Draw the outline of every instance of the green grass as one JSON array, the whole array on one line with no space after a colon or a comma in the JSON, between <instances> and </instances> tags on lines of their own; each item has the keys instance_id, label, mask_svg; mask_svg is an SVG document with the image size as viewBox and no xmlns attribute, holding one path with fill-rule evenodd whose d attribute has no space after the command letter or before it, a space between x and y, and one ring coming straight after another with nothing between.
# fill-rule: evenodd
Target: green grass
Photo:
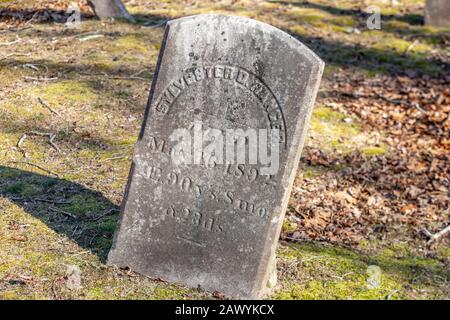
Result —
<instances>
[{"instance_id":1,"label":"green grass","mask_svg":"<svg viewBox=\"0 0 450 320\"><path fill-rule=\"evenodd\" d=\"M282 278L281 288L275 293L274 298L281 299L380 299L415 299L419 297L428 298L445 298L448 293L444 282L450 280L450 272L440 260L413 256L406 247L388 248L380 251L370 252L356 252L346 249L331 246L307 244L286 244L279 249L278 255L280 264L288 267ZM381 274L379 286L372 287L368 286L368 280L371 276L369 270L369 266L376 266L381 269Z\"/></svg>"}]
</instances>

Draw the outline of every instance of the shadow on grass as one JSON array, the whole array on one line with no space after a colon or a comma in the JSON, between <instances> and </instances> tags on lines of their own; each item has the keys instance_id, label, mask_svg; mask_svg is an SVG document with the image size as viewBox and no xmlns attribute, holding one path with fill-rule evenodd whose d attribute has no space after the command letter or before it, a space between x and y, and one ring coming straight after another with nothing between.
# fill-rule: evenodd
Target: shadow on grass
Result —
<instances>
[{"instance_id":1,"label":"shadow on grass","mask_svg":"<svg viewBox=\"0 0 450 320\"><path fill-rule=\"evenodd\" d=\"M410 40L419 39L424 42L446 47L450 36L447 30L434 29L431 31L426 28L421 28L424 24L424 19L423 15L417 14L410 14L401 14L381 15L382 28L381 31L393 34L399 37L406 38ZM366 22L370 14L365 12L359 8L355 9L344 9L331 6L308 2L268 1L271 3L276 3L285 6L291 5L297 7L308 9L316 9L337 16L350 16L356 19L356 24L353 26L363 30L367 30Z\"/></svg>"},{"instance_id":2,"label":"shadow on grass","mask_svg":"<svg viewBox=\"0 0 450 320\"><path fill-rule=\"evenodd\" d=\"M65 236L75 242L81 247L96 254L104 263L112 243L113 234L117 224L119 207L106 198L100 193L89 189L79 184L67 180L9 167L0 166L0 195L21 208L27 213L40 220L56 232ZM422 284L427 286L440 287L439 281L450 281L449 271L441 264L434 260L404 254L401 258L390 254L381 254L369 255L329 245L305 244L300 245L289 243L288 247L296 246L300 253L299 257L301 261L304 254L320 259L313 264L314 269L324 265L321 260L331 263L331 268L337 272L353 273L357 275L364 275L368 266L374 264L380 266L383 271L393 276L398 283L404 285ZM311 276L318 275L316 270Z\"/></svg>"},{"instance_id":3,"label":"shadow on grass","mask_svg":"<svg viewBox=\"0 0 450 320\"><path fill-rule=\"evenodd\" d=\"M385 73L394 75L399 74L407 74L409 69L420 73L432 76L444 75L450 73L450 63L436 58L432 58L415 54L404 54L391 50L384 50L372 48L368 48L361 45L354 45L337 41L320 38L314 38L306 36L286 30L286 31L306 45L324 60L326 64L332 64L344 67L351 67L377 73Z\"/></svg>"},{"instance_id":4,"label":"shadow on grass","mask_svg":"<svg viewBox=\"0 0 450 320\"><path fill-rule=\"evenodd\" d=\"M303 255L315 257L319 260L311 264L321 264L321 260L329 262L333 265L335 271L339 270L346 273L352 271L356 274L367 276L367 267L371 265L375 265L380 267L383 273L392 276L394 281L403 285L427 285L439 288L444 292L446 291L446 283L450 282L450 272L444 263L440 262L439 260L426 258L412 254L405 248L393 250L387 248L374 252L367 253L363 252L357 252L350 249L341 248L337 246L324 244L307 243L285 242L285 245L298 251L300 258Z\"/></svg>"},{"instance_id":5,"label":"shadow on grass","mask_svg":"<svg viewBox=\"0 0 450 320\"><path fill-rule=\"evenodd\" d=\"M307 1L300 2L280 1L273 1L269 0L268 3L275 3L283 5L290 5L303 8L317 9L334 15L349 15L365 19L371 15L371 14L364 11L359 8L355 9L349 9L339 8L327 5L320 4ZM424 25L424 18L422 15L414 14L403 14L401 15L383 15L382 17L384 21L396 20L407 23L411 25Z\"/></svg>"},{"instance_id":6,"label":"shadow on grass","mask_svg":"<svg viewBox=\"0 0 450 320\"><path fill-rule=\"evenodd\" d=\"M41 220L52 229L74 241L80 246L99 256L102 261L106 261L107 254L111 246L120 208L107 199L100 193L89 189L77 183L54 177L4 166L0 166L0 195L24 209L27 213Z\"/></svg>"},{"instance_id":7,"label":"shadow on grass","mask_svg":"<svg viewBox=\"0 0 450 320\"><path fill-rule=\"evenodd\" d=\"M362 45L346 43L317 37L310 37L295 33L289 30L284 30L307 46L317 54L325 61L327 65L336 65L342 67L349 67L377 73L385 73L394 75L399 74L405 74L410 70L414 70L418 73L434 76L444 75L450 73L450 64L440 59L423 55L409 53L405 54L400 53L394 50L385 50L373 48L368 48ZM130 68L126 62L123 66L118 64L109 66L97 63L93 60L91 64L81 63L62 63L39 59L28 59L24 60L20 59L5 59L0 63L0 67L17 66L28 64L44 65L48 67L50 74L64 74L66 79L72 79L78 75L87 76L94 76L98 79L102 77L113 79L133 80L132 76L141 70L138 68ZM115 56L111 56L112 62ZM89 83L95 83L94 80Z\"/></svg>"},{"instance_id":8,"label":"shadow on grass","mask_svg":"<svg viewBox=\"0 0 450 320\"><path fill-rule=\"evenodd\" d=\"M394 49L380 49L363 46L320 37L315 37L293 32L289 30L284 30L297 38L323 58L327 64L332 64L345 67L351 67L377 73L404 74L412 69L424 74L433 76L450 72L450 66L448 62L436 57L431 57L426 54L400 52ZM74 73L89 73L93 75L107 73L123 76L129 76L139 71L138 69L133 70L129 68L130 61L126 61L109 66L101 62L96 64L95 57L89 57L89 63L61 63L29 59L28 64L45 63L53 72ZM308 2L298 2L272 1L284 5L291 4L295 6L318 9L337 15L350 15L364 18L367 14L359 9L344 9ZM46 40L63 37L76 37L84 32L78 30L64 29L62 30L40 30L34 34L27 34L28 36L40 38ZM137 21L137 25L156 26L163 27L168 18L164 16L140 13L134 15ZM406 36L409 32L413 37L431 37L424 31L406 29L390 25L381 31L400 33ZM162 32L151 39L147 39L148 33L133 31L133 35L142 39L143 43L151 42L161 42ZM409 16L402 16L382 17L390 20L406 21L413 26L415 20ZM7 59L1 61L0 66L23 64L24 62ZM125 35L118 32L101 32L107 37L113 39ZM118 54L111 54L110 61L117 59ZM282 14L280 18L291 19ZM440 38L440 33L432 36ZM124 57L132 57L132 52Z\"/></svg>"}]
</instances>

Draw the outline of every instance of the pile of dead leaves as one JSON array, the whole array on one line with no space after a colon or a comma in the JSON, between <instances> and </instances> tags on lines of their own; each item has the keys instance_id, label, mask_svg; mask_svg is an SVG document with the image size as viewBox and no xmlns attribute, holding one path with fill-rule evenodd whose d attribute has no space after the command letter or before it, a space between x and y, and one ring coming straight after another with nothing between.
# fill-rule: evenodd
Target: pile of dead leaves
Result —
<instances>
[{"instance_id":1,"label":"pile of dead leaves","mask_svg":"<svg viewBox=\"0 0 450 320\"><path fill-rule=\"evenodd\" d=\"M65 23L71 15L72 11L68 10L70 3L66 1L58 0L50 0L43 2L35 2L32 6L24 8L14 2L10 4L7 3L0 6L0 28L15 28L38 23L48 23L52 22L61 23ZM80 8L82 20L93 16L92 12L86 1L73 1Z\"/></svg>"},{"instance_id":2,"label":"pile of dead leaves","mask_svg":"<svg viewBox=\"0 0 450 320\"><path fill-rule=\"evenodd\" d=\"M381 76L369 79L353 78L341 74L333 82L332 89L324 103L336 110L359 118L366 132L375 131L382 132L389 151L385 155L369 157L356 153L341 155L331 152L327 154L322 150L306 148L302 161L307 165L322 168L324 173L317 178L297 177L293 195L287 217L297 225L296 231L283 233L286 239L311 239L342 243L355 243L362 239L384 238L388 236L399 236L425 244L425 229L435 233L450 223L450 81L449 77L431 78L427 76L418 78Z\"/></svg>"}]
</instances>

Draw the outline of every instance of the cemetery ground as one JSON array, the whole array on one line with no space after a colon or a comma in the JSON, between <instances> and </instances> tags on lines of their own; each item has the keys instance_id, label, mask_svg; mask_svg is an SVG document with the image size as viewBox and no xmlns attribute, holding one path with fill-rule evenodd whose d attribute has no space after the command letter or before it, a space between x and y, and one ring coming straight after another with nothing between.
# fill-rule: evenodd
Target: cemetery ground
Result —
<instances>
[{"instance_id":1,"label":"cemetery ground","mask_svg":"<svg viewBox=\"0 0 450 320\"><path fill-rule=\"evenodd\" d=\"M222 298L220 294L189 289L104 265L110 247L131 162L132 151L139 131L163 34L164 21L178 17L208 12L241 15L272 24L296 37L319 55L326 63L325 72L287 212L278 251L278 284L270 299L450 299L450 252L447 235L430 243L429 233L435 234L449 225L450 125L450 30L423 26L423 1L399 1L400 5L391 5L389 1L371 1L382 8L382 30L367 30L362 1L211 1L124 1L138 23L98 21L81 1L84 20L79 29L67 29L63 23L68 1L1 1L0 11L0 299L153 299ZM375 264L382 269L381 286L371 289L367 287L367 267Z\"/></svg>"}]
</instances>

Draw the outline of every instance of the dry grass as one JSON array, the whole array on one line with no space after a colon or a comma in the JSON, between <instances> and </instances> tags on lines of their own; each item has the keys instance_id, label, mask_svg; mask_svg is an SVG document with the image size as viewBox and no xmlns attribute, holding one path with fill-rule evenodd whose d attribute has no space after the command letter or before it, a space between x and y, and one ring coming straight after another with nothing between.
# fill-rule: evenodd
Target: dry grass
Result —
<instances>
[{"instance_id":1,"label":"dry grass","mask_svg":"<svg viewBox=\"0 0 450 320\"><path fill-rule=\"evenodd\" d=\"M110 246L117 219L117 210L121 200L131 161L132 150L139 130L163 33L161 23L168 19L211 11L246 16L270 23L291 33L322 55L328 64L322 90L331 87L334 75L357 72L369 76L410 69L418 70L432 76L441 73L448 53L445 43L448 39L448 31L423 27L416 22L424 1L417 1L399 8L381 4L384 13L392 15L383 30L357 34L348 32L350 28L363 28L363 18L355 10L360 1L339 1L340 11L333 8L335 1L315 1L315 5L305 7L293 1L151 1L136 0L127 2L130 12L138 18L138 24L132 25L121 21L102 22L91 19L84 21L80 29L66 29L62 23L34 23L18 25L19 31L0 31L0 299L163 299L212 298L211 294L168 284L105 266L104 260ZM445 245L437 248L434 257L426 258L402 246L403 238L399 237L387 247L382 241L369 246L364 241L350 249L340 249L318 244L304 245L282 244L279 253L280 284L272 298L338 298L449 298L449 250ZM386 152L380 141L383 131L372 137L360 126L358 118L350 124L341 120L349 116L322 107L316 111L310 136L325 142L323 148L332 152L366 151L369 156ZM383 270L383 284L379 289L368 290L365 283L367 267L371 264L380 265ZM82 289L72 290L67 285L67 266L80 266ZM325 176L319 166L307 168L306 173L318 181ZM13 4L19 12L27 6L27 1L2 1L0 7ZM81 38L93 33L103 34L101 38L81 42ZM413 41L412 35L418 42L407 54L403 54ZM0 19L0 27L7 27L12 21ZM46 0L37 5L45 8ZM47 134L54 136L51 144Z\"/></svg>"}]
</instances>

